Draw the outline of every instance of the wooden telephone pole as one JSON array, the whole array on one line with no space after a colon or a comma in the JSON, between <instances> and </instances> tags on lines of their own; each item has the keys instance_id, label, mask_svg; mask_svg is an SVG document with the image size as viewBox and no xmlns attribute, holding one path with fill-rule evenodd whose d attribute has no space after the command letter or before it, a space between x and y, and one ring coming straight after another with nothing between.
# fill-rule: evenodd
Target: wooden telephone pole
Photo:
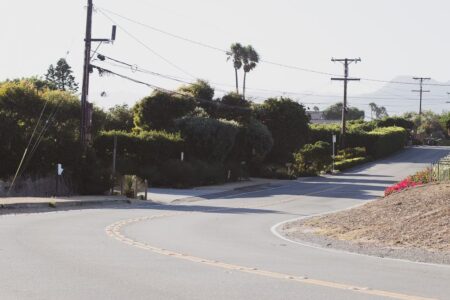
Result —
<instances>
[{"instance_id":1,"label":"wooden telephone pole","mask_svg":"<svg viewBox=\"0 0 450 300\"><path fill-rule=\"evenodd\" d=\"M91 46L92 42L109 43L114 42L116 35L116 27L117 26L113 25L111 38L105 39L92 39L92 28L93 0L87 0L87 12L86 27L85 40L84 61L81 98L81 114L80 135L81 143L85 148L90 140L91 119L92 109L92 104L88 103L89 89L89 82L91 70L90 62L92 57L91 52Z\"/></svg>"},{"instance_id":2,"label":"wooden telephone pole","mask_svg":"<svg viewBox=\"0 0 450 300\"><path fill-rule=\"evenodd\" d=\"M339 62L343 63L344 67L344 77L338 78L331 78L331 80L338 81L343 81L344 83L344 91L342 111L341 129L340 148L343 149L345 148L346 128L347 101L347 89L348 81L358 81L361 79L357 78L349 78L349 65L354 62L354 63L361 62L361 58L354 59L350 59L346 58L342 59L338 59L332 58L332 62Z\"/></svg>"},{"instance_id":3,"label":"wooden telephone pole","mask_svg":"<svg viewBox=\"0 0 450 300\"><path fill-rule=\"evenodd\" d=\"M420 82L420 89L418 90L412 90L412 92L418 92L420 93L420 97L419 114L420 119L422 115L422 105L423 93L426 93L431 91L429 90L423 90L423 81L425 80L429 80L432 78L418 77L413 77L414 80L419 80Z\"/></svg>"}]
</instances>

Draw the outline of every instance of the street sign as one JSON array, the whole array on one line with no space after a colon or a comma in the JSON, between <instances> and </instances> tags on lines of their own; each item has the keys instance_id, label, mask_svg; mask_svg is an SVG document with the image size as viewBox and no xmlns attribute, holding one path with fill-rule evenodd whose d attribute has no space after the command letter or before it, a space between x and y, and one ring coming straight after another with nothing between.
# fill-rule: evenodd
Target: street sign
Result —
<instances>
[{"instance_id":1,"label":"street sign","mask_svg":"<svg viewBox=\"0 0 450 300\"><path fill-rule=\"evenodd\" d=\"M336 136L336 135L333 134L332 138L332 142L335 143L336 143L336 139L337 141Z\"/></svg>"},{"instance_id":2,"label":"street sign","mask_svg":"<svg viewBox=\"0 0 450 300\"><path fill-rule=\"evenodd\" d=\"M64 170L62 167L62 164L57 164L57 173L60 177L61 176Z\"/></svg>"}]
</instances>

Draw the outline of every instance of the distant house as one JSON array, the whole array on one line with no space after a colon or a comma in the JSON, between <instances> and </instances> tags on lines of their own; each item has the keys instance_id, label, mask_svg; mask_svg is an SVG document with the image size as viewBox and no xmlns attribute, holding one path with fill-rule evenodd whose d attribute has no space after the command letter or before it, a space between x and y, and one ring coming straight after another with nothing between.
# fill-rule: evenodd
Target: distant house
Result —
<instances>
[{"instance_id":1,"label":"distant house","mask_svg":"<svg viewBox=\"0 0 450 300\"><path fill-rule=\"evenodd\" d=\"M322 111L306 111L307 115L309 115L312 124L327 124L338 123L341 121L339 120L329 120L325 119L324 114Z\"/></svg>"}]
</instances>

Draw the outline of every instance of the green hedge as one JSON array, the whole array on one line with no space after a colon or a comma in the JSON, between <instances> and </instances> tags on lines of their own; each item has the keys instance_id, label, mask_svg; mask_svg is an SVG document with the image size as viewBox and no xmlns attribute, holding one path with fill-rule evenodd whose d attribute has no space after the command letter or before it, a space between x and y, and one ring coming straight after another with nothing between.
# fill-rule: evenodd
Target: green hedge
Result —
<instances>
[{"instance_id":1,"label":"green hedge","mask_svg":"<svg viewBox=\"0 0 450 300\"><path fill-rule=\"evenodd\" d=\"M408 138L408 133L404 128L398 127L386 127L384 128L378 128L368 133L369 141L366 147L367 154L376 158L381 158L387 156L400 150L405 146Z\"/></svg>"},{"instance_id":2,"label":"green hedge","mask_svg":"<svg viewBox=\"0 0 450 300\"><path fill-rule=\"evenodd\" d=\"M316 174L327 169L331 165L332 161L331 154L331 144L321 141L319 141L314 144L306 144L301 150L294 154L294 161L295 159L294 168L298 175L312 174Z\"/></svg>"},{"instance_id":3,"label":"green hedge","mask_svg":"<svg viewBox=\"0 0 450 300\"><path fill-rule=\"evenodd\" d=\"M356 157L354 158L346 159L339 161L338 160L335 164L335 169L341 171L351 168L364 163L367 162L372 161L372 158L370 157Z\"/></svg>"},{"instance_id":4,"label":"green hedge","mask_svg":"<svg viewBox=\"0 0 450 300\"><path fill-rule=\"evenodd\" d=\"M346 146L350 148L363 147L366 149L367 154L375 158L379 158L387 156L403 148L406 143L408 137L408 133L404 128L398 127L389 127L377 128L368 132L363 130L362 124L356 124L349 127L346 140ZM333 134L337 135L338 141L340 137L340 126L336 124L328 124L326 125L312 125L310 128L310 143L314 143L318 141L330 142Z\"/></svg>"},{"instance_id":5,"label":"green hedge","mask_svg":"<svg viewBox=\"0 0 450 300\"><path fill-rule=\"evenodd\" d=\"M235 143L235 140L241 126L237 122L200 117L188 117L177 120L176 124L181 133L181 135L185 141L186 153L190 158L194 157L209 162L224 162L230 153Z\"/></svg>"},{"instance_id":6,"label":"green hedge","mask_svg":"<svg viewBox=\"0 0 450 300\"><path fill-rule=\"evenodd\" d=\"M112 162L112 157L114 142L114 136L117 136L117 163L116 167L118 172L122 174L132 174L141 175L135 170L142 170L143 166L148 167L157 165L162 162L178 158L183 150L184 142L179 134L172 134L161 131L143 131L139 133L129 133L118 131L101 132L94 142L94 147L99 158L103 161L108 162Z\"/></svg>"}]
</instances>

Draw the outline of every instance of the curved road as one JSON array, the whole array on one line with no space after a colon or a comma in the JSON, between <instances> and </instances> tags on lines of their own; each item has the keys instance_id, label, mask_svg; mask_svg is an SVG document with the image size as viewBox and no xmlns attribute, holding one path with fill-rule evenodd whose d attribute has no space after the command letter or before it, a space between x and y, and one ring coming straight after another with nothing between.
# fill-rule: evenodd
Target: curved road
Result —
<instances>
[{"instance_id":1,"label":"curved road","mask_svg":"<svg viewBox=\"0 0 450 300\"><path fill-rule=\"evenodd\" d=\"M0 216L0 299L412 299L450 299L450 267L365 256L308 247L282 240L270 231L276 223L297 217L341 209L362 203L382 194L384 187L397 181L449 153L450 148L430 147L419 147L406 150L385 160L370 164L340 175L288 182L279 186L208 200L170 205L147 205L53 212L48 213Z\"/></svg>"}]
</instances>

